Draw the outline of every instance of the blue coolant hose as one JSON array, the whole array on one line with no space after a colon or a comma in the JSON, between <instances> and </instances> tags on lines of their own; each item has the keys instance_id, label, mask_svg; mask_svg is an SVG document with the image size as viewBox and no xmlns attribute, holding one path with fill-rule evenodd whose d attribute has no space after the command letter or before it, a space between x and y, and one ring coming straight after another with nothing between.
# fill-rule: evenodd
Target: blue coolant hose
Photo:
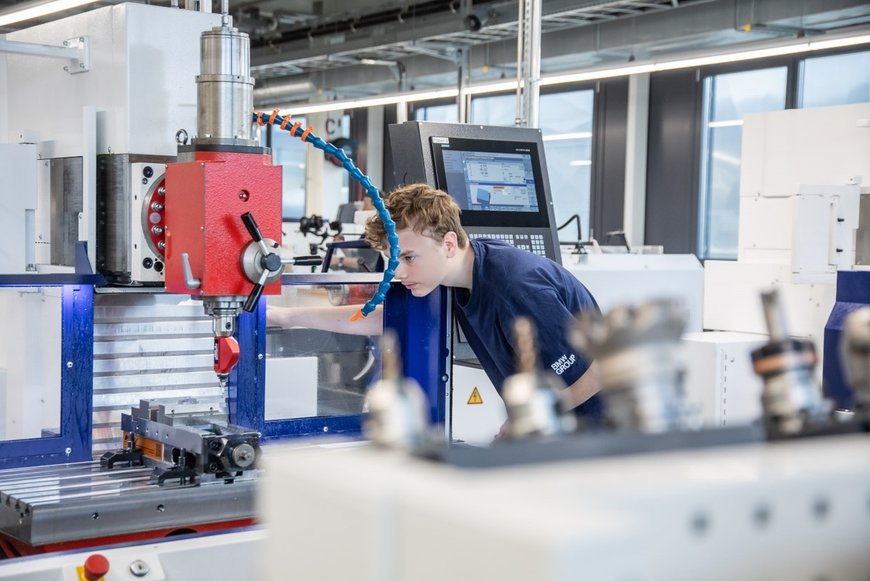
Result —
<instances>
[{"instance_id":1,"label":"blue coolant hose","mask_svg":"<svg viewBox=\"0 0 870 581\"><path fill-rule=\"evenodd\" d=\"M261 125L268 123L279 127L292 135L337 158L351 177L363 186L366 194L370 197L377 212L384 225L389 245L389 259L382 279L376 292L351 319L356 320L373 312L377 306L384 301L396 269L398 265L399 249L395 224L386 208L378 190L371 182L369 178L356 167L343 150L323 140L312 133L310 128L302 129L301 124L297 122L288 127L290 116L283 117L274 111L268 115L261 112L253 113L253 119Z\"/></svg>"}]
</instances>

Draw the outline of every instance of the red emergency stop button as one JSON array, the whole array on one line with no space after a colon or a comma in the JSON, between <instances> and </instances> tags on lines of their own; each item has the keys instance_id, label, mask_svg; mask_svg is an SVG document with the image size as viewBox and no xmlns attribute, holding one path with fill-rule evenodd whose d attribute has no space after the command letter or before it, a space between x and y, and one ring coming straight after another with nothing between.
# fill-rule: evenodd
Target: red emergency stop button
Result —
<instances>
[{"instance_id":1,"label":"red emergency stop button","mask_svg":"<svg viewBox=\"0 0 870 581\"><path fill-rule=\"evenodd\" d=\"M107 558L100 554L92 554L84 561L84 577L89 581L98 581L104 577L109 571L109 562Z\"/></svg>"}]
</instances>

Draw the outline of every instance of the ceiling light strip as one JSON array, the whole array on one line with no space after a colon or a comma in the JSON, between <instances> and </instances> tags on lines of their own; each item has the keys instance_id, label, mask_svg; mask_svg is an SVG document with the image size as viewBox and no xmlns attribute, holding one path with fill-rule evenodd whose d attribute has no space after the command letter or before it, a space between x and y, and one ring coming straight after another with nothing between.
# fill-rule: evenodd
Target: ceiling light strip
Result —
<instances>
[{"instance_id":1,"label":"ceiling light strip","mask_svg":"<svg viewBox=\"0 0 870 581\"><path fill-rule=\"evenodd\" d=\"M776 47L691 58L655 63L633 65L606 69L547 75L541 78L540 86L550 86L657 72L751 60L829 49L870 44L870 35L857 36L804 42ZM285 115L289 113L298 115L431 100L453 98L457 97L459 91L455 88L394 94L368 98L342 100L294 106L280 112ZM464 90L464 94L474 96L515 90L517 85L516 80L470 85Z\"/></svg>"},{"instance_id":2,"label":"ceiling light strip","mask_svg":"<svg viewBox=\"0 0 870 581\"><path fill-rule=\"evenodd\" d=\"M759 59L801 53L810 50L809 43L800 43L798 44L725 54L691 58L653 64L654 71L663 71L697 67Z\"/></svg>"},{"instance_id":3,"label":"ceiling light strip","mask_svg":"<svg viewBox=\"0 0 870 581\"><path fill-rule=\"evenodd\" d=\"M717 128L728 127L743 126L743 119L733 120L712 121L707 124L708 128Z\"/></svg>"},{"instance_id":4,"label":"ceiling light strip","mask_svg":"<svg viewBox=\"0 0 870 581\"><path fill-rule=\"evenodd\" d=\"M321 103L313 103L295 106L280 110L281 115L291 114L296 115L301 115L360 108L438 99L455 98L458 94L458 90L454 88L394 94L376 97L330 101Z\"/></svg>"},{"instance_id":5,"label":"ceiling light strip","mask_svg":"<svg viewBox=\"0 0 870 581\"><path fill-rule=\"evenodd\" d=\"M821 50L861 45L870 43L870 34L866 35L831 39L825 40L814 40L809 42L809 50Z\"/></svg>"},{"instance_id":6,"label":"ceiling light strip","mask_svg":"<svg viewBox=\"0 0 870 581\"><path fill-rule=\"evenodd\" d=\"M468 95L477 95L515 90L517 85L515 78L514 80L504 81L493 83L487 83L475 85L471 85L466 88L464 92Z\"/></svg>"},{"instance_id":7,"label":"ceiling light strip","mask_svg":"<svg viewBox=\"0 0 870 581\"><path fill-rule=\"evenodd\" d=\"M592 132L570 132L572 133L552 134L543 137L543 141L558 141L569 140L588 139L592 137Z\"/></svg>"},{"instance_id":8,"label":"ceiling light strip","mask_svg":"<svg viewBox=\"0 0 870 581\"><path fill-rule=\"evenodd\" d=\"M6 26L32 19L79 7L96 2L98 0L56 0L54 1L17 9L0 14L0 26Z\"/></svg>"}]
</instances>

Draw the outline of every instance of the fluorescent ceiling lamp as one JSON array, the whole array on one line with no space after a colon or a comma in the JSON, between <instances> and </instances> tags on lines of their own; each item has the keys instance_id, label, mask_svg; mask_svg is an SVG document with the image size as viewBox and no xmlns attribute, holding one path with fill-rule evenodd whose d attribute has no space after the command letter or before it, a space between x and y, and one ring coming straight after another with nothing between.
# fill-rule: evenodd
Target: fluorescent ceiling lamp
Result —
<instances>
[{"instance_id":1,"label":"fluorescent ceiling lamp","mask_svg":"<svg viewBox=\"0 0 870 581\"><path fill-rule=\"evenodd\" d=\"M4 26L32 19L83 6L94 3L98 0L55 0L36 4L31 4L0 14L0 26Z\"/></svg>"},{"instance_id":2,"label":"fluorescent ceiling lamp","mask_svg":"<svg viewBox=\"0 0 870 581\"><path fill-rule=\"evenodd\" d=\"M870 34L866 35L803 42L775 47L653 63L624 66L613 68L548 75L541 78L540 86L550 86L664 71L704 66L809 52L813 51L870 44ZM419 92L400 93L376 97L344 100L302 105L286 109L286 113L301 114L334 111L366 107L458 97L458 89L452 88ZM465 88L463 93L467 95L477 95L516 90L517 80L509 80L471 85ZM558 140L560 136L554 136L549 140ZM570 139L575 137L560 137L564 139Z\"/></svg>"},{"instance_id":3,"label":"fluorescent ceiling lamp","mask_svg":"<svg viewBox=\"0 0 870 581\"><path fill-rule=\"evenodd\" d=\"M809 42L809 50L820 50L853 46L870 43L870 35L865 35L861 36L849 37L824 40L816 40Z\"/></svg>"},{"instance_id":4,"label":"fluorescent ceiling lamp","mask_svg":"<svg viewBox=\"0 0 870 581\"><path fill-rule=\"evenodd\" d=\"M733 120L713 121L708 123L708 128L730 127L743 125L743 120L742 119L738 120Z\"/></svg>"},{"instance_id":5,"label":"fluorescent ceiling lamp","mask_svg":"<svg viewBox=\"0 0 870 581\"><path fill-rule=\"evenodd\" d=\"M587 139L592 137L592 132L571 132L573 133L554 134L548 135L543 137L543 141L560 141L564 140Z\"/></svg>"},{"instance_id":6,"label":"fluorescent ceiling lamp","mask_svg":"<svg viewBox=\"0 0 870 581\"><path fill-rule=\"evenodd\" d=\"M400 93L376 97L331 101L327 102L306 104L280 110L281 115L291 114L298 115L379 106L393 104L448 98L455 98L458 94L458 89L454 88L427 91Z\"/></svg>"},{"instance_id":7,"label":"fluorescent ceiling lamp","mask_svg":"<svg viewBox=\"0 0 870 581\"><path fill-rule=\"evenodd\" d=\"M471 85L465 88L465 94L472 95L477 95L500 92L511 90L516 90L517 82L516 80L510 80L491 83L487 83L476 85Z\"/></svg>"},{"instance_id":8,"label":"fluorescent ceiling lamp","mask_svg":"<svg viewBox=\"0 0 870 581\"><path fill-rule=\"evenodd\" d=\"M549 75L542 78L540 82L541 86L549 86L577 82L633 75L653 72L654 68L654 64L647 64L606 69L563 74Z\"/></svg>"},{"instance_id":9,"label":"fluorescent ceiling lamp","mask_svg":"<svg viewBox=\"0 0 870 581\"><path fill-rule=\"evenodd\" d=\"M773 57L809 51L809 43L804 42L798 44L732 53L684 59L653 64L654 71L662 71L711 65Z\"/></svg>"},{"instance_id":10,"label":"fluorescent ceiling lamp","mask_svg":"<svg viewBox=\"0 0 870 581\"><path fill-rule=\"evenodd\" d=\"M570 166L591 166L591 160L571 160L569 163Z\"/></svg>"}]
</instances>

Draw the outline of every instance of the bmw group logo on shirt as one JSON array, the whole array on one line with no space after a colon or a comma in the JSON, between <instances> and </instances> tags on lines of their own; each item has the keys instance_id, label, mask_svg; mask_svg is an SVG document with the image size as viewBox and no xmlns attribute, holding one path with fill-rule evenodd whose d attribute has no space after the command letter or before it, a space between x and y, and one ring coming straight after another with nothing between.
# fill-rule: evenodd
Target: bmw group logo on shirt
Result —
<instances>
[{"instance_id":1,"label":"bmw group logo on shirt","mask_svg":"<svg viewBox=\"0 0 870 581\"><path fill-rule=\"evenodd\" d=\"M561 375L568 369L576 362L576 355L574 354L569 355L563 354L560 358L550 365L550 366L557 375Z\"/></svg>"}]
</instances>

